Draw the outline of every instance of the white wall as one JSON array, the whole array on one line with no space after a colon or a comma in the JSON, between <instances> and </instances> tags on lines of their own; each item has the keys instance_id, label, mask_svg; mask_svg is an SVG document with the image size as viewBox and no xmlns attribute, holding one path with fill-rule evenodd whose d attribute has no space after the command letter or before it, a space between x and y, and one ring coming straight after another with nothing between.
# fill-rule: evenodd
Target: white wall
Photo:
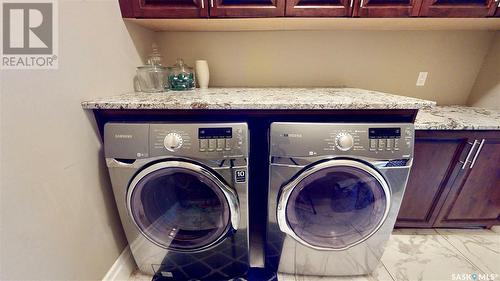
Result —
<instances>
[{"instance_id":1,"label":"white wall","mask_svg":"<svg viewBox=\"0 0 500 281\"><path fill-rule=\"evenodd\" d=\"M59 71L1 71L1 130L0 247L0 280L100 280L126 245L125 240L118 217L102 153L101 143L93 126L93 116L81 109L80 102L84 99L97 96L117 94L132 89L132 81L136 66L141 64L144 48L150 48L152 33L133 26L126 27L121 18L117 0L96 1L59 1Z\"/></svg>"},{"instance_id":2,"label":"white wall","mask_svg":"<svg viewBox=\"0 0 500 281\"><path fill-rule=\"evenodd\" d=\"M441 104L465 104L477 74L495 33L488 31L274 31L272 32L160 32L157 36L167 61L172 64L177 57L183 57L191 66L196 59L207 59L210 67L210 83L214 86L274 86L297 87L346 86L385 91L396 94L434 100ZM417 87L415 83L420 71L430 72L425 87Z\"/></svg>"},{"instance_id":3,"label":"white wall","mask_svg":"<svg viewBox=\"0 0 500 281\"><path fill-rule=\"evenodd\" d=\"M495 109L500 111L500 31L497 31L493 42L488 52L474 85L468 100L468 105Z\"/></svg>"}]
</instances>

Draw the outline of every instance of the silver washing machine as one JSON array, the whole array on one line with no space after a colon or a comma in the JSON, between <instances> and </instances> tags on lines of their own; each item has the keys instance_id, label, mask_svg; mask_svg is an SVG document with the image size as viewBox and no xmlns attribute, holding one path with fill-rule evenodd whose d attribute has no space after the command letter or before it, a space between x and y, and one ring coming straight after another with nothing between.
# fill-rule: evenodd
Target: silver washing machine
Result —
<instances>
[{"instance_id":1,"label":"silver washing machine","mask_svg":"<svg viewBox=\"0 0 500 281\"><path fill-rule=\"evenodd\" d=\"M335 276L369 274L376 268L384 251L384 247L393 229L407 181L412 163L414 140L414 128L412 124L389 124L303 123L272 123L270 130L270 180L268 204L268 220L266 241L266 264L272 269L285 273L304 275Z\"/></svg>"},{"instance_id":2,"label":"silver washing machine","mask_svg":"<svg viewBox=\"0 0 500 281\"><path fill-rule=\"evenodd\" d=\"M121 221L133 255L140 270L145 273L156 274L175 280L225 280L245 276L248 269L248 222L247 213L248 161L248 131L246 123L169 124L165 123L106 123L104 130L104 144L106 160Z\"/></svg>"}]
</instances>

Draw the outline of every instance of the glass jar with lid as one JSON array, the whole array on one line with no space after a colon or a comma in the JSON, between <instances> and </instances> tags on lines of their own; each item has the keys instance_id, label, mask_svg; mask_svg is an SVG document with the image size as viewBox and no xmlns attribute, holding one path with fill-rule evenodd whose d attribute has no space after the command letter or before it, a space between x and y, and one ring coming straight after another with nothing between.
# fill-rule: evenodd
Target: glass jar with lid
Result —
<instances>
[{"instance_id":1,"label":"glass jar with lid","mask_svg":"<svg viewBox=\"0 0 500 281\"><path fill-rule=\"evenodd\" d=\"M137 77L139 86L139 90L143 92L163 92L168 87L167 74L167 67L162 66L162 57L159 52L157 44L153 44L152 53L148 56L146 64L142 66L137 67Z\"/></svg>"},{"instance_id":2,"label":"glass jar with lid","mask_svg":"<svg viewBox=\"0 0 500 281\"><path fill-rule=\"evenodd\" d=\"M175 65L168 68L168 79L169 85L171 90L179 91L188 90L194 89L195 85L195 80L193 68L185 64L182 59L178 58Z\"/></svg>"}]
</instances>

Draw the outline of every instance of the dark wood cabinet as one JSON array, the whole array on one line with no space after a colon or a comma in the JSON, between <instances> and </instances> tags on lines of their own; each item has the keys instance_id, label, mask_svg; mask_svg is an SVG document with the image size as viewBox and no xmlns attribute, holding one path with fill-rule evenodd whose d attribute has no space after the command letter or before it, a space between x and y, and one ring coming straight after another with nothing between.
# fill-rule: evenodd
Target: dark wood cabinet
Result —
<instances>
[{"instance_id":1,"label":"dark wood cabinet","mask_svg":"<svg viewBox=\"0 0 500 281\"><path fill-rule=\"evenodd\" d=\"M490 14L492 14L496 17L500 17L500 1L496 1L496 4L498 5L492 5L491 9Z\"/></svg>"},{"instance_id":2,"label":"dark wood cabinet","mask_svg":"<svg viewBox=\"0 0 500 281\"><path fill-rule=\"evenodd\" d=\"M441 195L446 195L450 188L453 182L453 177L458 171L457 164L463 157L464 151L470 148L467 137L444 132L424 131L416 131L415 150L414 149L415 157L400 211L398 215L398 220L396 226L405 227L432 227L437 214L436 209Z\"/></svg>"},{"instance_id":3,"label":"dark wood cabinet","mask_svg":"<svg viewBox=\"0 0 500 281\"><path fill-rule=\"evenodd\" d=\"M440 17L444 18L459 17L500 17L499 0L119 0L121 10L123 18L173 18L177 19L188 18L205 18L209 17L220 18L254 18L263 17L267 18L278 17L376 17L384 18L405 17Z\"/></svg>"},{"instance_id":4,"label":"dark wood cabinet","mask_svg":"<svg viewBox=\"0 0 500 281\"><path fill-rule=\"evenodd\" d=\"M422 0L355 0L354 7L354 11L353 15L360 17L403 17L418 16L420 8L421 8Z\"/></svg>"},{"instance_id":5,"label":"dark wood cabinet","mask_svg":"<svg viewBox=\"0 0 500 281\"><path fill-rule=\"evenodd\" d=\"M475 139L477 148L470 159L465 168L458 176L443 205L434 225L436 227L455 227L460 226L464 227L487 226L491 226L499 223L500 209L500 135L499 138L483 136L479 136Z\"/></svg>"},{"instance_id":6,"label":"dark wood cabinet","mask_svg":"<svg viewBox=\"0 0 500 281\"><path fill-rule=\"evenodd\" d=\"M134 18L191 18L208 17L208 0L119 0L121 11L123 17Z\"/></svg>"},{"instance_id":7,"label":"dark wood cabinet","mask_svg":"<svg viewBox=\"0 0 500 281\"><path fill-rule=\"evenodd\" d=\"M426 17L442 17L446 18L455 17L483 17L490 16L494 15L495 11L495 6L498 4L493 0L421 0L423 1L419 16Z\"/></svg>"},{"instance_id":8,"label":"dark wood cabinet","mask_svg":"<svg viewBox=\"0 0 500 281\"><path fill-rule=\"evenodd\" d=\"M415 158L396 225L398 227L488 227L500 223L500 131L485 131L481 132L463 131L416 131Z\"/></svg>"},{"instance_id":9,"label":"dark wood cabinet","mask_svg":"<svg viewBox=\"0 0 500 281\"><path fill-rule=\"evenodd\" d=\"M238 17L242 18L247 17L275 17L284 16L285 12L285 0L208 0L210 3L210 17Z\"/></svg>"},{"instance_id":10,"label":"dark wood cabinet","mask_svg":"<svg viewBox=\"0 0 500 281\"><path fill-rule=\"evenodd\" d=\"M286 0L286 9L285 16L310 17L332 17L351 16L353 0Z\"/></svg>"}]
</instances>

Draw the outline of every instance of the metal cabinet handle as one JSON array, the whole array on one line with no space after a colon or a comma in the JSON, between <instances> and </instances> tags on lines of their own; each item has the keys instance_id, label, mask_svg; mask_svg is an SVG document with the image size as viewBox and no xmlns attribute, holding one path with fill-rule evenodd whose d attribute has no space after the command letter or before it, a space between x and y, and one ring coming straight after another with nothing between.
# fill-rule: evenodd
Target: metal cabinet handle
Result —
<instances>
[{"instance_id":1,"label":"metal cabinet handle","mask_svg":"<svg viewBox=\"0 0 500 281\"><path fill-rule=\"evenodd\" d=\"M472 169L480 153L485 142L485 139L482 139L480 144L473 159L469 168L470 169Z\"/></svg>"},{"instance_id":2,"label":"metal cabinet handle","mask_svg":"<svg viewBox=\"0 0 500 281\"><path fill-rule=\"evenodd\" d=\"M363 5L363 0L360 0L360 7L359 5L360 9Z\"/></svg>"},{"instance_id":3,"label":"metal cabinet handle","mask_svg":"<svg viewBox=\"0 0 500 281\"><path fill-rule=\"evenodd\" d=\"M214 7L214 3L213 0L210 0L210 4L212 8Z\"/></svg>"},{"instance_id":4,"label":"metal cabinet handle","mask_svg":"<svg viewBox=\"0 0 500 281\"><path fill-rule=\"evenodd\" d=\"M206 0L201 0L201 8L204 9L205 8L204 5L205 7L204 2Z\"/></svg>"},{"instance_id":5,"label":"metal cabinet handle","mask_svg":"<svg viewBox=\"0 0 500 281\"><path fill-rule=\"evenodd\" d=\"M475 147L478 142L479 141L475 140L474 141L472 144L472 146L467 155L465 161L458 161L463 164L461 168L462 170L465 169L465 168L467 164L468 163L473 151L474 151ZM469 144L471 144L470 141Z\"/></svg>"}]
</instances>

